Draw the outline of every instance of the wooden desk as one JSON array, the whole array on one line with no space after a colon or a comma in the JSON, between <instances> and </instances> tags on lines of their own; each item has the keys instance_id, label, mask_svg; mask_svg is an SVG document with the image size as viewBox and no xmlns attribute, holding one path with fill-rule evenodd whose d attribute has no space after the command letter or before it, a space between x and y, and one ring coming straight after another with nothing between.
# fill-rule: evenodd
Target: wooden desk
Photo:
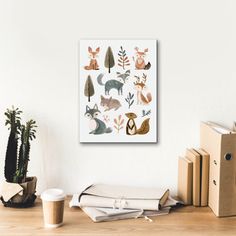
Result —
<instances>
[{"instance_id":1,"label":"wooden desk","mask_svg":"<svg viewBox=\"0 0 236 236\"><path fill-rule=\"evenodd\" d=\"M45 229L43 225L43 218L41 204L41 200L37 199L35 207L27 209L18 209L6 208L1 205L0 208L0 236L18 235L27 236L32 235L36 236L41 235L46 235L50 236L55 235L67 236L72 235L131 235L137 236L142 235L169 235L167 236L176 235L214 235L236 235L236 217L220 218L216 218L209 208L205 208L185 207L172 212L168 215L163 216L153 217L153 222L148 222L142 218L117 221L111 222L93 223L82 211L77 208L71 209L68 206L69 199L66 200L66 204L64 218L64 226L56 229Z\"/></svg>"}]
</instances>

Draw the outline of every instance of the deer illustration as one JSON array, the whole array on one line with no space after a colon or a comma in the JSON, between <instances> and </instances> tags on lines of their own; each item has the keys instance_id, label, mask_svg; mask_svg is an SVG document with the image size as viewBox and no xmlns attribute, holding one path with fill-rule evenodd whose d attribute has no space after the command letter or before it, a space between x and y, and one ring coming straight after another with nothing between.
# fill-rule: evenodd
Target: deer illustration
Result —
<instances>
[{"instance_id":1,"label":"deer illustration","mask_svg":"<svg viewBox=\"0 0 236 236\"><path fill-rule=\"evenodd\" d=\"M89 65L84 67L85 70L99 70L99 66L96 59L98 56L99 50L100 52L100 47L96 48L96 49L94 52L91 47L88 47L89 56L90 60L90 64Z\"/></svg>"},{"instance_id":2,"label":"deer illustration","mask_svg":"<svg viewBox=\"0 0 236 236\"><path fill-rule=\"evenodd\" d=\"M149 92L145 94L145 93L142 91L146 89L146 84L145 84L147 80L147 75L143 73L142 80L142 82L139 76L135 76L136 80L137 79L135 83L134 81L135 89L136 91L137 89L137 104L143 105L147 105L152 101L152 97L150 92Z\"/></svg>"},{"instance_id":3,"label":"deer illustration","mask_svg":"<svg viewBox=\"0 0 236 236\"><path fill-rule=\"evenodd\" d=\"M135 47L136 55L135 65L135 69L140 70L148 70L151 66L150 62L149 61L146 65L145 61L146 53L148 52L148 48L144 49L144 51L139 51L139 48L137 47ZM134 56L133 59L134 61Z\"/></svg>"}]
</instances>

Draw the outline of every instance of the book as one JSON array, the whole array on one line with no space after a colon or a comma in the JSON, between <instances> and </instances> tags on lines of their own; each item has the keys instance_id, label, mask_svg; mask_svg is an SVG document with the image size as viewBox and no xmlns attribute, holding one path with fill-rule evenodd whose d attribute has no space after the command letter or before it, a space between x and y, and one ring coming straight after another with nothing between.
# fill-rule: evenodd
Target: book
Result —
<instances>
[{"instance_id":1,"label":"book","mask_svg":"<svg viewBox=\"0 0 236 236\"><path fill-rule=\"evenodd\" d=\"M192 160L193 166L193 201L193 205L196 206L201 206L201 188L200 190L201 184L201 157L195 150L191 148L186 150L186 156L191 162Z\"/></svg>"},{"instance_id":2,"label":"book","mask_svg":"<svg viewBox=\"0 0 236 236\"><path fill-rule=\"evenodd\" d=\"M82 207L81 209L95 222L111 221L129 219L131 218L148 217L156 216L165 215L169 214L171 207L164 207L163 209L150 211L151 210L128 210L120 209L122 210L110 208L104 208L86 207Z\"/></svg>"},{"instance_id":3,"label":"book","mask_svg":"<svg viewBox=\"0 0 236 236\"><path fill-rule=\"evenodd\" d=\"M70 207L79 207L95 222L110 221L126 219L130 218L134 218L143 217L148 220L151 221L148 217L153 216L157 216L169 214L170 210L179 206L183 206L183 202L177 200L170 196L168 198L162 208L162 209L158 210L154 210L132 209L120 209L108 207L89 207L81 206L79 202L79 198L80 194L73 194L73 196L69 204Z\"/></svg>"},{"instance_id":4,"label":"book","mask_svg":"<svg viewBox=\"0 0 236 236\"><path fill-rule=\"evenodd\" d=\"M193 179L193 162L188 159L185 157L179 157L178 164L178 197L183 201L185 205L191 205L192 203L192 197Z\"/></svg>"},{"instance_id":5,"label":"book","mask_svg":"<svg viewBox=\"0 0 236 236\"><path fill-rule=\"evenodd\" d=\"M122 209L122 210L110 208L104 208L86 207L82 207L81 209L95 222L107 221L111 221L124 219L133 218L137 218L141 216L143 212L143 210L126 210Z\"/></svg>"},{"instance_id":6,"label":"book","mask_svg":"<svg viewBox=\"0 0 236 236\"><path fill-rule=\"evenodd\" d=\"M81 207L106 207L128 209L156 210L159 210L165 203L168 198L169 194L169 189L151 188L134 187L124 186L116 186L101 184L95 184L97 185L92 185L87 188L80 194L79 198L79 202Z\"/></svg>"},{"instance_id":7,"label":"book","mask_svg":"<svg viewBox=\"0 0 236 236\"><path fill-rule=\"evenodd\" d=\"M209 159L210 157L208 153L204 150L200 148L195 150L201 155L201 190L200 188L201 196L201 206L207 206L208 204L208 198L209 180Z\"/></svg>"},{"instance_id":8,"label":"book","mask_svg":"<svg viewBox=\"0 0 236 236\"><path fill-rule=\"evenodd\" d=\"M236 193L235 188L236 152L236 133L228 129L214 123L210 122L202 122L200 130L200 146L210 155L209 176L209 189L208 204L216 216L222 217L225 216L231 216L236 215Z\"/></svg>"}]
</instances>

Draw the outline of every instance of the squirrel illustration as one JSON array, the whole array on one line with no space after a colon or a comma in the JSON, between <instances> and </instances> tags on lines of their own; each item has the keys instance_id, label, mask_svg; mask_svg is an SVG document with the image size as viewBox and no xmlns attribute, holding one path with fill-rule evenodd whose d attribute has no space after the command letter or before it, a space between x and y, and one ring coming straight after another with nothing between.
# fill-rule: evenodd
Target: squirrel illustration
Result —
<instances>
[{"instance_id":1,"label":"squirrel illustration","mask_svg":"<svg viewBox=\"0 0 236 236\"><path fill-rule=\"evenodd\" d=\"M108 111L112 109L116 110L115 111L119 109L121 106L121 102L120 104L119 100L111 98L113 97L107 98L106 98L101 95L101 101L100 105L106 109L103 111Z\"/></svg>"},{"instance_id":2,"label":"squirrel illustration","mask_svg":"<svg viewBox=\"0 0 236 236\"><path fill-rule=\"evenodd\" d=\"M124 114L130 119L127 121L126 128L126 134L129 135L137 135L135 134L143 135L148 133L150 129L150 127L149 122L150 118L145 119L142 123L139 129L137 129L135 122L135 120L133 119L137 118L137 116L136 114L131 112L132 113L128 113Z\"/></svg>"},{"instance_id":3,"label":"squirrel illustration","mask_svg":"<svg viewBox=\"0 0 236 236\"><path fill-rule=\"evenodd\" d=\"M99 67L96 59L98 56L99 50L100 52L100 47L96 48L95 52L94 50L93 52L91 47L88 47L88 50L90 59L90 63L89 65L84 67L85 70L99 70Z\"/></svg>"},{"instance_id":4,"label":"squirrel illustration","mask_svg":"<svg viewBox=\"0 0 236 236\"><path fill-rule=\"evenodd\" d=\"M146 55L147 51L148 53L148 48L144 49L144 51L139 51L139 48L137 47L135 47L136 53L135 68L135 69L140 70L146 70L150 69L151 65L149 61L146 65L144 58L146 57ZM133 58L134 60L134 57Z\"/></svg>"},{"instance_id":5,"label":"squirrel illustration","mask_svg":"<svg viewBox=\"0 0 236 236\"><path fill-rule=\"evenodd\" d=\"M107 128L105 123L101 120L97 118L100 112L98 109L98 107L96 103L93 108L90 108L87 104L86 109L85 116L90 119L89 122L89 127L91 131L89 134L100 135L98 134L111 133L112 131L113 130L109 127Z\"/></svg>"}]
</instances>

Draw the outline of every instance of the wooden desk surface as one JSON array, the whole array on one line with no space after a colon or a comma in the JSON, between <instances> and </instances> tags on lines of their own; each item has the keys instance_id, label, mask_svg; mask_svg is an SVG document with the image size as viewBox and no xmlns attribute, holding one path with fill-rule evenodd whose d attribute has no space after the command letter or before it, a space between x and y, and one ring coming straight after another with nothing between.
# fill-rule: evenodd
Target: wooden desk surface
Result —
<instances>
[{"instance_id":1,"label":"wooden desk surface","mask_svg":"<svg viewBox=\"0 0 236 236\"><path fill-rule=\"evenodd\" d=\"M148 222L142 218L117 221L110 222L94 223L80 209L76 208L70 209L68 206L69 199L66 200L66 204L64 218L64 224L62 227L55 229L45 229L43 225L43 217L40 198L36 202L35 207L27 209L18 209L6 208L1 205L0 208L0 236L18 235L27 236L32 235L36 236L41 235L46 235L50 236L55 235L61 235L65 236L74 235L133 235L137 236L142 235L182 235L180 236L187 235L236 235L236 217L220 218L216 218L208 207L200 208L190 207L186 207L176 210L165 216L152 217L153 222Z\"/></svg>"}]
</instances>

